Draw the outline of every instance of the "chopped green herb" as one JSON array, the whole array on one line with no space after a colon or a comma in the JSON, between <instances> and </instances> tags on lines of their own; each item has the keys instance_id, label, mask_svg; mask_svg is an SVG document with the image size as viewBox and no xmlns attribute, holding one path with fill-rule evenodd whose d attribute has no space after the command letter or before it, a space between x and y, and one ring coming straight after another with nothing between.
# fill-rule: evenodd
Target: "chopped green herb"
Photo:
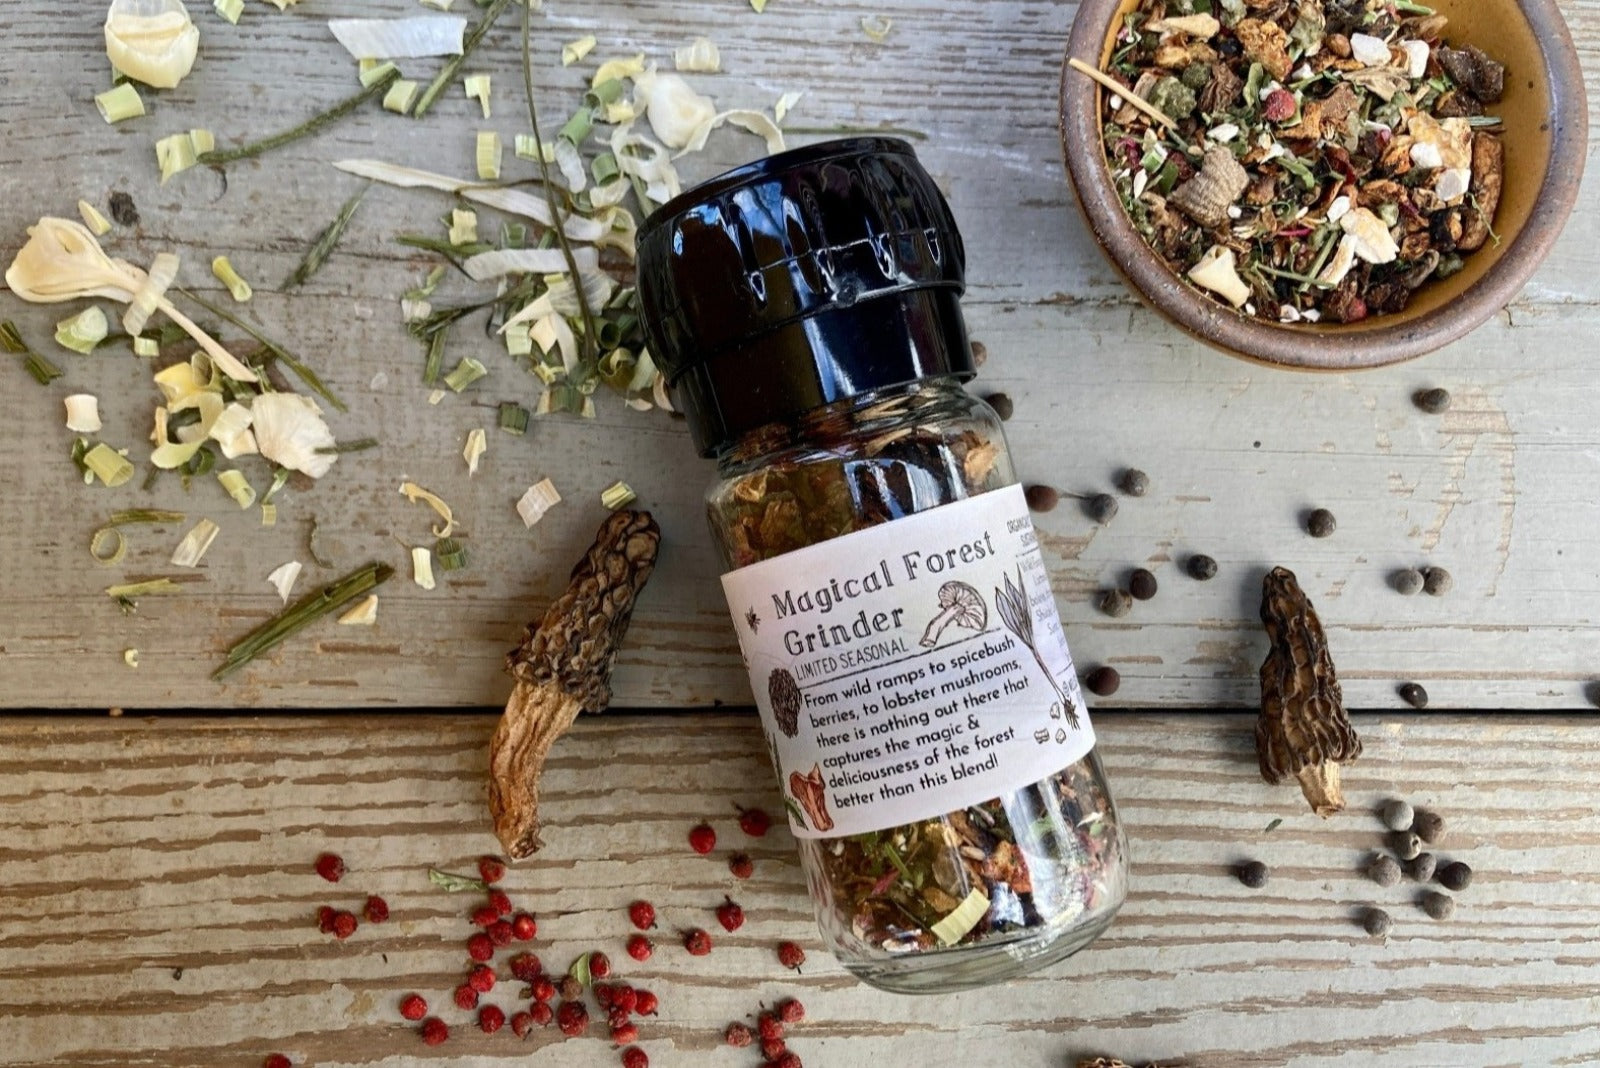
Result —
<instances>
[{"instance_id":1,"label":"chopped green herb","mask_svg":"<svg viewBox=\"0 0 1600 1068\"><path fill-rule=\"evenodd\" d=\"M529 410L514 402L502 402L499 406L499 428L503 431L516 436L521 436L525 434L529 425L530 415Z\"/></svg>"},{"instance_id":2,"label":"chopped green herb","mask_svg":"<svg viewBox=\"0 0 1600 1068\"><path fill-rule=\"evenodd\" d=\"M347 199L332 222L318 235L300 264L284 283L283 289L290 289L301 285L321 269L339 241L370 186L370 182Z\"/></svg>"},{"instance_id":3,"label":"chopped green herb","mask_svg":"<svg viewBox=\"0 0 1600 1068\"><path fill-rule=\"evenodd\" d=\"M483 880L467 876L450 873L438 869L430 868L428 872L429 881L434 885L442 888L450 892L471 891L484 892L487 888L487 884Z\"/></svg>"},{"instance_id":4,"label":"chopped green herb","mask_svg":"<svg viewBox=\"0 0 1600 1068\"><path fill-rule=\"evenodd\" d=\"M181 287L174 287L175 292L247 333L260 344L270 356L281 362L319 396L341 412L349 410L343 401L321 380L320 376L286 349L247 323L228 311Z\"/></svg>"},{"instance_id":5,"label":"chopped green herb","mask_svg":"<svg viewBox=\"0 0 1600 1068\"><path fill-rule=\"evenodd\" d=\"M345 442L339 442L332 446L318 447L315 452L323 454L334 454L364 451L376 448L380 445L377 439L369 437Z\"/></svg>"},{"instance_id":6,"label":"chopped green herb","mask_svg":"<svg viewBox=\"0 0 1600 1068\"><path fill-rule=\"evenodd\" d=\"M493 0L482 18L465 34L461 53L450 58L417 100L413 115L419 119L429 110L436 99L455 79L464 63L476 49L488 31L510 4L510 0Z\"/></svg>"},{"instance_id":7,"label":"chopped green herb","mask_svg":"<svg viewBox=\"0 0 1600 1068\"><path fill-rule=\"evenodd\" d=\"M22 356L25 369L41 385L47 385L63 375L63 371L47 359L34 352L21 338L14 323L9 320L0 322L0 347L8 353Z\"/></svg>"},{"instance_id":8,"label":"chopped green herb","mask_svg":"<svg viewBox=\"0 0 1600 1068\"><path fill-rule=\"evenodd\" d=\"M212 674L213 679L219 680L233 673L263 653L277 646L309 625L365 596L392 576L394 570L386 564L371 563L297 602L252 631L230 648L223 662Z\"/></svg>"},{"instance_id":9,"label":"chopped green herb","mask_svg":"<svg viewBox=\"0 0 1600 1068\"><path fill-rule=\"evenodd\" d=\"M433 549L434 555L443 570L448 571L460 570L466 567L468 562L468 556L466 548L456 539L452 537L447 537L437 540Z\"/></svg>"}]
</instances>

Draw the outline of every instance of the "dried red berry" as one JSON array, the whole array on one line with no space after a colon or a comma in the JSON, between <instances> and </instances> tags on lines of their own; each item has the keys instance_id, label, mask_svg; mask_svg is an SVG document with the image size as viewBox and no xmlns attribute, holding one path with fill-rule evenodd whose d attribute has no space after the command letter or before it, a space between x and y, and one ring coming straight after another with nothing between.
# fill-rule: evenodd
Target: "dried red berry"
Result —
<instances>
[{"instance_id":1,"label":"dried red berry","mask_svg":"<svg viewBox=\"0 0 1600 1068\"><path fill-rule=\"evenodd\" d=\"M504 1026L506 1019L504 1011L495 1005L486 1005L479 1011L478 1020L478 1027L485 1033L494 1033L498 1031Z\"/></svg>"},{"instance_id":2,"label":"dried red berry","mask_svg":"<svg viewBox=\"0 0 1600 1068\"><path fill-rule=\"evenodd\" d=\"M532 981L532 994L534 1001L542 1003L547 1002L553 999L556 993L555 983L547 977L542 976Z\"/></svg>"},{"instance_id":3,"label":"dried red berry","mask_svg":"<svg viewBox=\"0 0 1600 1068\"><path fill-rule=\"evenodd\" d=\"M630 1044L638 1040L638 1027L631 1023L625 1023L619 1026L613 1026L611 1030L611 1039L614 1044L621 1046Z\"/></svg>"},{"instance_id":4,"label":"dried red berry","mask_svg":"<svg viewBox=\"0 0 1600 1068\"><path fill-rule=\"evenodd\" d=\"M586 1007L579 1001L569 1000L562 1002L556 1013L556 1022L562 1033L570 1037L581 1035L586 1031L589 1024L589 1015Z\"/></svg>"},{"instance_id":5,"label":"dried red berry","mask_svg":"<svg viewBox=\"0 0 1600 1068\"><path fill-rule=\"evenodd\" d=\"M481 993L488 993L494 988L496 980L494 969L486 965L478 965L471 970L468 976L467 985Z\"/></svg>"},{"instance_id":6,"label":"dried red berry","mask_svg":"<svg viewBox=\"0 0 1600 1068\"><path fill-rule=\"evenodd\" d=\"M716 841L716 834L713 828L707 824L702 823L693 828L689 833L689 844L696 853L703 855L709 854L715 847Z\"/></svg>"},{"instance_id":7,"label":"dried red berry","mask_svg":"<svg viewBox=\"0 0 1600 1068\"><path fill-rule=\"evenodd\" d=\"M787 1052L785 1044L782 1039L762 1039L761 1044L762 1055L770 1062L775 1061Z\"/></svg>"},{"instance_id":8,"label":"dried red berry","mask_svg":"<svg viewBox=\"0 0 1600 1068\"><path fill-rule=\"evenodd\" d=\"M802 1021L805 1016L804 1005L797 999L787 999L777 1006L778 1017L785 1023L797 1023Z\"/></svg>"},{"instance_id":9,"label":"dried red berry","mask_svg":"<svg viewBox=\"0 0 1600 1068\"><path fill-rule=\"evenodd\" d=\"M321 933L330 934L334 932L334 923L337 911L330 906L323 905L318 909L318 926Z\"/></svg>"},{"instance_id":10,"label":"dried red berry","mask_svg":"<svg viewBox=\"0 0 1600 1068\"><path fill-rule=\"evenodd\" d=\"M337 939L344 940L354 934L358 927L358 921L355 915L346 911L337 911L332 921L333 927L332 932Z\"/></svg>"},{"instance_id":11,"label":"dried red berry","mask_svg":"<svg viewBox=\"0 0 1600 1068\"><path fill-rule=\"evenodd\" d=\"M480 992L469 984L463 983L454 990L454 1003L463 1010L470 1010L476 1008L479 1002Z\"/></svg>"},{"instance_id":12,"label":"dried red berry","mask_svg":"<svg viewBox=\"0 0 1600 1068\"><path fill-rule=\"evenodd\" d=\"M292 1068L292 1063L288 1057L280 1053L275 1053L267 1056L263 1062L263 1068Z\"/></svg>"},{"instance_id":13,"label":"dried red berry","mask_svg":"<svg viewBox=\"0 0 1600 1068\"><path fill-rule=\"evenodd\" d=\"M566 975L559 980L558 987L562 999L572 1001L580 999L583 995L583 985L578 979L571 975Z\"/></svg>"},{"instance_id":14,"label":"dried red berry","mask_svg":"<svg viewBox=\"0 0 1600 1068\"><path fill-rule=\"evenodd\" d=\"M389 917L389 909L386 900L379 896L373 895L368 898L363 910L365 918L371 923L378 924L386 922Z\"/></svg>"},{"instance_id":15,"label":"dried red berry","mask_svg":"<svg viewBox=\"0 0 1600 1068\"><path fill-rule=\"evenodd\" d=\"M684 933L683 938L683 943L687 951L693 956L703 956L711 953L712 943L709 934L702 929L696 928Z\"/></svg>"},{"instance_id":16,"label":"dried red berry","mask_svg":"<svg viewBox=\"0 0 1600 1068\"><path fill-rule=\"evenodd\" d=\"M795 943L790 941L780 942L777 948L777 955L780 962L783 966L797 971L806 959L803 949Z\"/></svg>"},{"instance_id":17,"label":"dried red berry","mask_svg":"<svg viewBox=\"0 0 1600 1068\"><path fill-rule=\"evenodd\" d=\"M427 1002L422 996L412 993L401 1000L399 1008L400 1013L404 1019L412 1021L420 1021L427 1013Z\"/></svg>"},{"instance_id":18,"label":"dried red berry","mask_svg":"<svg viewBox=\"0 0 1600 1068\"><path fill-rule=\"evenodd\" d=\"M798 1055L790 1051L784 1051L780 1056L771 1062L771 1068L803 1068L802 1062Z\"/></svg>"},{"instance_id":19,"label":"dried red berry","mask_svg":"<svg viewBox=\"0 0 1600 1068\"><path fill-rule=\"evenodd\" d=\"M498 920L489 926L486 933L495 947L502 947L509 945L514 939L511 925L503 920Z\"/></svg>"},{"instance_id":20,"label":"dried red berry","mask_svg":"<svg viewBox=\"0 0 1600 1068\"><path fill-rule=\"evenodd\" d=\"M646 930L654 927L656 922L656 912L654 906L650 903L642 900L633 902L629 907L629 917L632 924L639 930Z\"/></svg>"},{"instance_id":21,"label":"dried red berry","mask_svg":"<svg viewBox=\"0 0 1600 1068\"><path fill-rule=\"evenodd\" d=\"M649 1068L650 1061L645 1051L635 1046L625 1049L622 1053L621 1061L624 1068Z\"/></svg>"},{"instance_id":22,"label":"dried red berry","mask_svg":"<svg viewBox=\"0 0 1600 1068\"><path fill-rule=\"evenodd\" d=\"M510 1022L513 1033L521 1039L531 1032L534 1025L534 1019L532 1013L525 1011L521 1011L512 1015Z\"/></svg>"},{"instance_id":23,"label":"dried red berry","mask_svg":"<svg viewBox=\"0 0 1600 1068\"><path fill-rule=\"evenodd\" d=\"M650 959L654 951L654 944L649 938L642 934L635 934L629 938L626 949L630 957L641 962Z\"/></svg>"},{"instance_id":24,"label":"dried red berry","mask_svg":"<svg viewBox=\"0 0 1600 1068\"><path fill-rule=\"evenodd\" d=\"M347 870L341 857L331 853L323 853L316 859L315 866L316 873L327 881L333 883L339 882Z\"/></svg>"},{"instance_id":25,"label":"dried red berry","mask_svg":"<svg viewBox=\"0 0 1600 1068\"><path fill-rule=\"evenodd\" d=\"M524 952L513 956L509 962L509 967L512 977L524 983L533 983L540 978L542 971L542 965L540 960L536 955Z\"/></svg>"},{"instance_id":26,"label":"dried red berry","mask_svg":"<svg viewBox=\"0 0 1600 1068\"><path fill-rule=\"evenodd\" d=\"M620 1010L625 1013L634 1013L637 1003L637 992L631 987L625 984L619 984L612 987L612 1008Z\"/></svg>"},{"instance_id":27,"label":"dried red berry","mask_svg":"<svg viewBox=\"0 0 1600 1068\"><path fill-rule=\"evenodd\" d=\"M530 941L537 935L537 923L534 917L528 913L522 912L515 915L511 921L512 934L517 941Z\"/></svg>"},{"instance_id":28,"label":"dried red berry","mask_svg":"<svg viewBox=\"0 0 1600 1068\"><path fill-rule=\"evenodd\" d=\"M478 860L478 870L483 881L491 884L499 882L504 877L506 870L504 863L496 857L490 856L484 856Z\"/></svg>"},{"instance_id":29,"label":"dried red berry","mask_svg":"<svg viewBox=\"0 0 1600 1068\"><path fill-rule=\"evenodd\" d=\"M555 1014L549 1004L541 1001L531 1005L529 1011L536 1025L542 1027L549 1026Z\"/></svg>"},{"instance_id":30,"label":"dried red berry","mask_svg":"<svg viewBox=\"0 0 1600 1068\"><path fill-rule=\"evenodd\" d=\"M740 809L739 821L741 829L748 835L755 837L761 837L765 835L771 826L771 819L764 810L757 808L751 809Z\"/></svg>"},{"instance_id":31,"label":"dried red berry","mask_svg":"<svg viewBox=\"0 0 1600 1068\"><path fill-rule=\"evenodd\" d=\"M658 998L653 992L646 990L635 990L635 1012L641 1015L655 1015L658 1008Z\"/></svg>"},{"instance_id":32,"label":"dried red berry","mask_svg":"<svg viewBox=\"0 0 1600 1068\"><path fill-rule=\"evenodd\" d=\"M604 953L596 951L590 955L589 968L591 976L596 979L604 979L610 976L612 971L610 959Z\"/></svg>"},{"instance_id":33,"label":"dried red berry","mask_svg":"<svg viewBox=\"0 0 1600 1068\"><path fill-rule=\"evenodd\" d=\"M1290 118L1296 113L1296 102L1292 93L1285 89L1277 88L1268 93L1262 104L1262 116L1266 121L1275 122L1281 122Z\"/></svg>"},{"instance_id":34,"label":"dried red berry","mask_svg":"<svg viewBox=\"0 0 1600 1068\"><path fill-rule=\"evenodd\" d=\"M495 945L486 933L478 933L470 937L467 941L467 947L469 955L474 961L485 962L493 958Z\"/></svg>"},{"instance_id":35,"label":"dried red berry","mask_svg":"<svg viewBox=\"0 0 1600 1068\"><path fill-rule=\"evenodd\" d=\"M430 1017L422 1023L419 1032L425 1044L431 1046L438 1046L449 1038L449 1027L440 1019L436 1017Z\"/></svg>"},{"instance_id":36,"label":"dried red berry","mask_svg":"<svg viewBox=\"0 0 1600 1068\"><path fill-rule=\"evenodd\" d=\"M609 1009L612 1003L613 989L611 984L595 983L592 988L597 1004L603 1009Z\"/></svg>"},{"instance_id":37,"label":"dried red berry","mask_svg":"<svg viewBox=\"0 0 1600 1068\"><path fill-rule=\"evenodd\" d=\"M744 924L744 915L741 907L729 897L725 897L725 903L717 908L716 915L719 922L729 933L734 932Z\"/></svg>"},{"instance_id":38,"label":"dried red berry","mask_svg":"<svg viewBox=\"0 0 1600 1068\"><path fill-rule=\"evenodd\" d=\"M630 1019L630 1014L626 1011L618 1007L613 1006L608 1010L607 1017L607 1022L609 1027L614 1028L620 1027L629 1023Z\"/></svg>"},{"instance_id":39,"label":"dried red berry","mask_svg":"<svg viewBox=\"0 0 1600 1068\"><path fill-rule=\"evenodd\" d=\"M507 894L501 889L490 889L488 893L488 901L499 916L506 916L511 914L513 910L512 902Z\"/></svg>"},{"instance_id":40,"label":"dried red berry","mask_svg":"<svg viewBox=\"0 0 1600 1068\"><path fill-rule=\"evenodd\" d=\"M781 1040L785 1033L784 1024L775 1013L765 1012L758 1017L758 1030L763 1040Z\"/></svg>"},{"instance_id":41,"label":"dried red berry","mask_svg":"<svg viewBox=\"0 0 1600 1068\"><path fill-rule=\"evenodd\" d=\"M477 927L488 928L499 920L500 914L492 905L483 905L474 910L470 921Z\"/></svg>"},{"instance_id":42,"label":"dried red berry","mask_svg":"<svg viewBox=\"0 0 1600 1068\"><path fill-rule=\"evenodd\" d=\"M725 1031L725 1040L728 1045L739 1048L749 1047L753 1039L750 1029L742 1023L734 1022L729 1024Z\"/></svg>"},{"instance_id":43,"label":"dried red berry","mask_svg":"<svg viewBox=\"0 0 1600 1068\"><path fill-rule=\"evenodd\" d=\"M737 853L731 856L729 860L729 870L737 879L749 879L753 873L753 862L747 854Z\"/></svg>"}]
</instances>

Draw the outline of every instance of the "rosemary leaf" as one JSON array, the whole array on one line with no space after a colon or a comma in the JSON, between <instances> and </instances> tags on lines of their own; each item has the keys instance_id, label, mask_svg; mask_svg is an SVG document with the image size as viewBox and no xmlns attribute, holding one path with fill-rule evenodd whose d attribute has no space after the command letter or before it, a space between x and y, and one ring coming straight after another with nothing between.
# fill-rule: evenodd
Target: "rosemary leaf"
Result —
<instances>
[{"instance_id":1,"label":"rosemary leaf","mask_svg":"<svg viewBox=\"0 0 1600 1068\"><path fill-rule=\"evenodd\" d=\"M245 332L258 342L268 354L282 363L316 393L341 412L348 411L347 405L321 380L319 375L287 350L243 320L224 309L181 287L173 287L173 291Z\"/></svg>"},{"instance_id":2,"label":"rosemary leaf","mask_svg":"<svg viewBox=\"0 0 1600 1068\"><path fill-rule=\"evenodd\" d=\"M429 341L423 379L425 385L432 386L436 384L442 371L445 344L449 330L441 328L432 334Z\"/></svg>"},{"instance_id":3,"label":"rosemary leaf","mask_svg":"<svg viewBox=\"0 0 1600 1068\"><path fill-rule=\"evenodd\" d=\"M365 596L392 576L393 568L383 563L371 563L291 605L251 632L230 648L224 661L212 675L213 680L222 679L318 620L336 612L354 600Z\"/></svg>"},{"instance_id":4,"label":"rosemary leaf","mask_svg":"<svg viewBox=\"0 0 1600 1068\"><path fill-rule=\"evenodd\" d=\"M378 439L369 437L346 442L341 442L334 445L315 448L315 452L321 454L335 454L364 451L379 447Z\"/></svg>"},{"instance_id":5,"label":"rosemary leaf","mask_svg":"<svg viewBox=\"0 0 1600 1068\"><path fill-rule=\"evenodd\" d=\"M343 205L334 219L317 237L299 265L284 283L283 289L287 290L301 285L320 270L338 243L370 186L370 182L352 195Z\"/></svg>"},{"instance_id":6,"label":"rosemary leaf","mask_svg":"<svg viewBox=\"0 0 1600 1068\"><path fill-rule=\"evenodd\" d=\"M399 70L391 70L387 75L352 96L296 126L260 140L230 149L216 149L202 153L197 158L197 162L210 165L218 165L258 156L271 150L315 134L350 114L370 99L382 97L399 77Z\"/></svg>"},{"instance_id":7,"label":"rosemary leaf","mask_svg":"<svg viewBox=\"0 0 1600 1068\"><path fill-rule=\"evenodd\" d=\"M422 118L440 94L452 84L465 61L470 57L494 23L509 5L510 0L494 0L484 15L465 35L461 54L450 58L417 100L412 112L413 117Z\"/></svg>"}]
</instances>

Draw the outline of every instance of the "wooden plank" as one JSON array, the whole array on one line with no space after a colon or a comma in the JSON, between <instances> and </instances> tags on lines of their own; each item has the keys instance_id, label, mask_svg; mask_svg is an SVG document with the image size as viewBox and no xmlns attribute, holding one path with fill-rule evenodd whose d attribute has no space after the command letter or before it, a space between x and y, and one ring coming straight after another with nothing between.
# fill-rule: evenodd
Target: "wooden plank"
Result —
<instances>
[{"instance_id":1,"label":"wooden plank","mask_svg":"<svg viewBox=\"0 0 1600 1068\"><path fill-rule=\"evenodd\" d=\"M787 830L750 841L733 823L734 802L781 811L753 718L724 715L589 718L558 745L544 784L548 848L503 884L540 918L534 950L553 968L594 947L609 952L620 977L658 992L663 1011L640 1028L654 1064L750 1064L717 1048L720 1029L765 1001L799 995L810 1013L791 1038L807 1065L899 1063L1057 1065L1094 1051L1205 1066L1577 1065L1600 1059L1600 1029L1591 1002L1600 977L1593 908L1599 877L1600 762L1588 726L1572 718L1361 718L1367 753L1348 773L1350 811L1326 822L1309 814L1296 791L1258 781L1246 717L1100 716L1101 748L1133 846L1133 893L1112 930L1077 958L1002 989L923 999L878 994L852 981L820 946ZM488 716L0 720L0 1063L61 1066L255 1064L275 1049L312 1068L386 1064L617 1064L605 1040L472 1034L453 1005L442 1013L457 1029L448 1045L427 1051L396 1014L398 997L416 989L440 1006L460 977L472 895L453 896L427 884L429 864L460 871L492 848L482 799ZM1396 794L1435 808L1449 821L1441 856L1467 859L1477 874L1450 923L1430 921L1413 906L1414 883L1383 891L1357 874L1383 833L1370 809ZM314 930L319 905L357 906L370 891L387 897L393 920L340 944ZM658 954L644 965L625 957L628 902L649 897L661 911ZM700 923L718 931L712 956L691 959L674 942L674 931ZM1365 937L1352 918L1375 902L1396 918L1387 944ZM749 922L732 936L709 921L724 892L738 895ZM310 863L325 848L344 855L352 871L336 888L316 878ZM685 832L702 818L715 821L720 848L708 859L687 850ZM1228 867L1250 856L1272 866L1265 890L1244 890ZM784 972L771 947L792 937L809 951L803 976ZM732 848L751 851L757 875L737 884L722 862ZM491 1000L509 1006L516 988L505 982Z\"/></svg>"},{"instance_id":2,"label":"wooden plank","mask_svg":"<svg viewBox=\"0 0 1600 1068\"><path fill-rule=\"evenodd\" d=\"M1395 682L1419 678L1450 708L1574 708L1592 675L1597 575L1586 567L1600 521L1594 483L1597 438L1585 341L1600 325L1600 222L1591 181L1554 257L1506 315L1427 362L1369 375L1310 378L1263 370L1206 352L1134 304L1076 219L1062 174L1051 103L1072 5L1009 0L960 7L920 1L778 0L760 17L726 0L601 0L549 8L540 27L542 105L557 117L574 103L585 71L554 66L555 44L592 29L602 37L597 58L641 49L656 58L699 31L718 37L728 74L698 79L725 105L768 106L783 90L806 90L794 124L890 126L926 134L918 149L949 192L970 245L970 323L993 355L975 389L1007 389L1018 401L1011 432L1021 472L1078 490L1103 489L1123 464L1150 471L1154 490L1101 532L1068 508L1044 519L1053 574L1079 660L1118 664L1130 705L1200 706L1249 702L1262 643L1254 620L1257 576L1270 563L1296 567L1326 614L1352 705L1393 707ZM492 425L494 401L536 397L537 383L509 370L469 326L452 351L488 357L495 373L471 395L430 407L418 378L421 356L399 325L395 299L429 263L391 243L396 231L430 227L446 198L375 188L325 271L290 299L271 292L355 182L328 169L330 159L369 155L466 174L476 127L519 131L515 34L493 34L478 65L494 74L496 117L487 124L458 92L421 124L371 110L319 138L230 169L226 183L203 168L158 186L150 143L156 135L207 125L226 143L280 127L350 90L349 65L322 25L328 15L373 12L370 4L319 3L280 14L254 3L237 29L203 11L203 60L178 91L150 95L151 117L109 128L94 115L91 95L103 86L98 7L25 2L0 11L12 47L0 55L0 80L24 88L0 98L0 253L9 257L31 220L122 189L140 204L145 223L108 246L138 263L169 247L185 254L184 281L206 289L208 258L223 251L259 286L251 311L263 327L322 370L353 407L331 421L340 438L379 437L379 450L344 457L322 485L284 495L279 527L262 531L210 484L92 491L75 484L58 398L82 390L102 397L109 442L142 450L155 392L127 356L62 357L69 377L41 391L13 364L1 370L11 404L0 434L10 521L0 525L0 671L5 707L312 707L495 704L505 695L499 657L555 590L600 518L599 489L623 476L662 520L669 543L617 673L617 700L636 707L748 701L699 504L713 467L695 457L678 422L604 402L594 423L541 421L525 440L495 434L484 470L469 484L458 453L469 428ZM465 521L476 563L429 594L396 580L372 631L319 630L221 688L204 678L224 646L278 607L264 575L305 551L306 522L317 516L324 550L342 570L428 539L428 514L394 492L403 476L442 492ZM182 529L136 530L123 566L100 570L85 557L89 533L114 507L177 507L224 526L196 588L123 617L100 591L125 576L161 573ZM1141 562L1157 566L1163 594L1124 622L1096 616L1091 591ZM1383 587L1388 570L1433 561L1456 573L1451 597L1404 601ZM548 475L568 500L529 534L511 509L524 487ZM1600 77L1600 2L1564 4L1592 80ZM683 167L692 180L750 156L754 141L730 130ZM3 310L40 346L63 311L3 300ZM1208 587L1188 582L1169 561L1195 549L1217 556L1224 570ZM1437 382L1457 393L1457 407L1437 420L1409 408L1410 391ZM1296 532L1297 513L1320 504L1338 513L1339 534L1315 543ZM887 14L895 27L881 46L860 32L862 14ZM137 673L120 663L125 648L143 652Z\"/></svg>"}]
</instances>

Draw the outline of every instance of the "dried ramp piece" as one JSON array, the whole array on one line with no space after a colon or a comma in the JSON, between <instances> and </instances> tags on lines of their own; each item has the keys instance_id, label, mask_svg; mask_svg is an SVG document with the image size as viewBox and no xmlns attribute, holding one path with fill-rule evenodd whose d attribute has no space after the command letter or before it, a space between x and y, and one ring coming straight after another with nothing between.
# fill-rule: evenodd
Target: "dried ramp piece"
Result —
<instances>
[{"instance_id":1,"label":"dried ramp piece","mask_svg":"<svg viewBox=\"0 0 1600 1068\"><path fill-rule=\"evenodd\" d=\"M636 598L653 572L660 539L659 527L647 512L617 511L602 524L590 549L573 571L568 589L549 606L539 623L529 627L521 644L507 656L507 669L517 681L490 745L489 805L496 835L512 860L526 859L542 847L538 809L538 781L551 746L582 711L602 712L610 702L609 680L614 656L626 631Z\"/></svg>"},{"instance_id":2,"label":"dried ramp piece","mask_svg":"<svg viewBox=\"0 0 1600 1068\"><path fill-rule=\"evenodd\" d=\"M1340 782L1340 765L1357 760L1363 748L1343 709L1342 695L1324 631L1313 607L1291 571L1278 566L1264 579L1261 615L1272 647L1261 669L1262 708L1256 728L1256 747L1262 777L1274 785L1291 776L1297 777L1307 801L1318 815L1326 817L1345 808Z\"/></svg>"}]
</instances>

